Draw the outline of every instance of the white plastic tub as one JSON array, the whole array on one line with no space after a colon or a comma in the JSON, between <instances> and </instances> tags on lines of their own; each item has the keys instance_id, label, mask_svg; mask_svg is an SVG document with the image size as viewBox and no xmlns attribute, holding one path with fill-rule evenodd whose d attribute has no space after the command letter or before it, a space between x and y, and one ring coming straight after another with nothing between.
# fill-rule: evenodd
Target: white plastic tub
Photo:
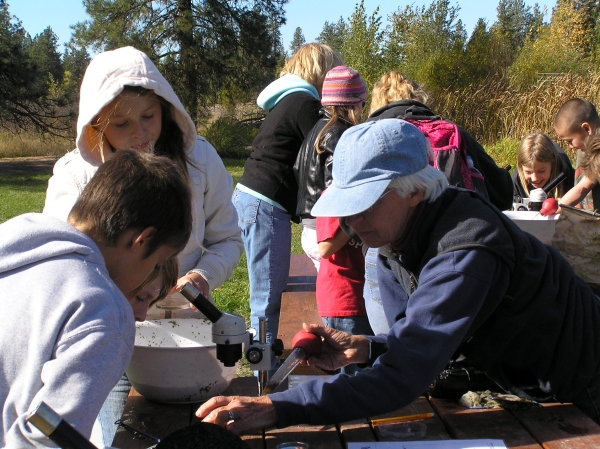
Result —
<instances>
[{"instance_id":1,"label":"white plastic tub","mask_svg":"<svg viewBox=\"0 0 600 449\"><path fill-rule=\"evenodd\" d=\"M519 226L519 228L533 235L546 244L550 245L555 231L555 225L556 221L559 217L559 214L555 214L548 216L542 216L539 212L529 211L504 211L503 213L506 215Z\"/></svg>"},{"instance_id":2,"label":"white plastic tub","mask_svg":"<svg viewBox=\"0 0 600 449\"><path fill-rule=\"evenodd\" d=\"M136 334L134 354L126 373L134 388L145 397L154 401L172 403L186 403L201 402L221 393L228 387L236 372L236 367L226 367L216 359L216 346L211 340L211 322L199 319L163 319L136 323Z\"/></svg>"}]
</instances>

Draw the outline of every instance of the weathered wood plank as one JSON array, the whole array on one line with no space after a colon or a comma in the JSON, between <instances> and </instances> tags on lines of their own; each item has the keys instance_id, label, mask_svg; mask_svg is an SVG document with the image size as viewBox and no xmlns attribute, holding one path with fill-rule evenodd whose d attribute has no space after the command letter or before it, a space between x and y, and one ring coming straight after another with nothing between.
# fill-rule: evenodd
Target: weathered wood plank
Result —
<instances>
[{"instance_id":1,"label":"weathered wood plank","mask_svg":"<svg viewBox=\"0 0 600 449\"><path fill-rule=\"evenodd\" d=\"M291 254L290 261L290 267L288 280L288 284L300 284L305 283L314 284L316 281L317 271L312 261L304 254Z\"/></svg>"},{"instance_id":2,"label":"weathered wood plank","mask_svg":"<svg viewBox=\"0 0 600 449\"><path fill-rule=\"evenodd\" d=\"M127 401L122 420L126 423L153 436L161 439L173 432L190 424L190 404L185 404L179 405L165 404L149 401L138 393L132 388ZM119 427L113 441L112 446L122 449L145 449L157 442L150 439L139 435L135 435L132 431L123 427Z\"/></svg>"},{"instance_id":3,"label":"weathered wood plank","mask_svg":"<svg viewBox=\"0 0 600 449\"><path fill-rule=\"evenodd\" d=\"M486 438L503 440L509 449L537 449L541 447L529 433L509 411L501 409L469 409L458 404L454 401L443 399L431 398L430 402L436 412L444 422L452 437L458 439L469 439Z\"/></svg>"},{"instance_id":4,"label":"weathered wood plank","mask_svg":"<svg viewBox=\"0 0 600 449\"><path fill-rule=\"evenodd\" d=\"M525 410L511 410L511 412L545 449L555 449L600 448L600 427L580 410L571 404L545 404L541 407L537 407Z\"/></svg>"},{"instance_id":5,"label":"weathered wood plank","mask_svg":"<svg viewBox=\"0 0 600 449\"><path fill-rule=\"evenodd\" d=\"M301 330L304 322L308 323L321 324L322 320L318 313L316 303L316 297L314 292L284 292L282 296L279 325L278 337L283 341L284 347L284 355L286 358L291 350L291 343L295 334Z\"/></svg>"},{"instance_id":6,"label":"weathered wood plank","mask_svg":"<svg viewBox=\"0 0 600 449\"><path fill-rule=\"evenodd\" d=\"M420 397L415 401L407 406L396 411L389 413L372 417L371 419L385 418L418 414L435 412L428 400L424 397ZM418 420L427 426L426 433L422 440L446 440L451 438L446 429L443 422L437 414L434 417ZM374 431L377 437L382 441L386 439L381 437L377 431L377 426L375 426Z\"/></svg>"},{"instance_id":7,"label":"weathered wood plank","mask_svg":"<svg viewBox=\"0 0 600 449\"><path fill-rule=\"evenodd\" d=\"M343 448L338 431L336 426L316 426L303 425L299 426L292 426L281 429L270 429L265 431L265 447L268 449L275 449L278 444L285 442L300 441L308 444L310 449L341 449Z\"/></svg>"},{"instance_id":8,"label":"weathered wood plank","mask_svg":"<svg viewBox=\"0 0 600 449\"><path fill-rule=\"evenodd\" d=\"M362 419L338 425L344 447L346 447L349 442L372 442L377 441L374 433L367 419Z\"/></svg>"},{"instance_id":9,"label":"weathered wood plank","mask_svg":"<svg viewBox=\"0 0 600 449\"><path fill-rule=\"evenodd\" d=\"M126 423L153 436L161 439L173 432L188 425L197 420L194 414L200 404L166 404L149 401L138 393L132 388L128 397L122 419ZM120 426L111 445L122 449L146 449L152 444L153 440L139 435L135 435L132 431ZM256 377L234 378L228 388L224 391L222 395L258 396L258 386ZM248 435L249 440L257 439L256 434ZM259 437L262 446L262 433L258 432Z\"/></svg>"}]
</instances>

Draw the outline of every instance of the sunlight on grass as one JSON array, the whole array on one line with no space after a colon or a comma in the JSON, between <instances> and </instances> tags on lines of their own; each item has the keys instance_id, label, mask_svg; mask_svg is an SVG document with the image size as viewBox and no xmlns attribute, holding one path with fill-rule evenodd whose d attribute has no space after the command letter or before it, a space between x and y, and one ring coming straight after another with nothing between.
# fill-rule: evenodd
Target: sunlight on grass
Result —
<instances>
[{"instance_id":1,"label":"sunlight on grass","mask_svg":"<svg viewBox=\"0 0 600 449\"><path fill-rule=\"evenodd\" d=\"M0 176L0 223L20 214L28 212L41 212L44 205L45 193L50 175L21 175L5 175Z\"/></svg>"}]
</instances>

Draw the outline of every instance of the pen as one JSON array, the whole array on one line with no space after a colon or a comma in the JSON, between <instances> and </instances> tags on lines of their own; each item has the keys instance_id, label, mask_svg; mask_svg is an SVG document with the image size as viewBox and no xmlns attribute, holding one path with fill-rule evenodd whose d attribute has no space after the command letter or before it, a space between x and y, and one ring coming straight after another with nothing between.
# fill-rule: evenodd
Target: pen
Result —
<instances>
[{"instance_id":1,"label":"pen","mask_svg":"<svg viewBox=\"0 0 600 449\"><path fill-rule=\"evenodd\" d=\"M375 426L383 424L390 424L399 423L417 420L422 419L430 418L434 416L434 413L429 412L429 413L416 414L403 416L392 417L388 418L376 419L371 420L371 425Z\"/></svg>"}]
</instances>

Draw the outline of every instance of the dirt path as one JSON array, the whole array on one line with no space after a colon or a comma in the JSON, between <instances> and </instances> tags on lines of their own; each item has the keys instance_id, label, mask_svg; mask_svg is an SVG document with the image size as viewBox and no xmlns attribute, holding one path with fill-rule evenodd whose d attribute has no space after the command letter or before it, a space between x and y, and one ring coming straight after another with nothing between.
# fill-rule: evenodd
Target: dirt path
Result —
<instances>
[{"instance_id":1,"label":"dirt path","mask_svg":"<svg viewBox=\"0 0 600 449\"><path fill-rule=\"evenodd\" d=\"M25 157L21 158L0 158L0 176L6 174L51 174L54 165L58 158L56 157Z\"/></svg>"}]
</instances>

